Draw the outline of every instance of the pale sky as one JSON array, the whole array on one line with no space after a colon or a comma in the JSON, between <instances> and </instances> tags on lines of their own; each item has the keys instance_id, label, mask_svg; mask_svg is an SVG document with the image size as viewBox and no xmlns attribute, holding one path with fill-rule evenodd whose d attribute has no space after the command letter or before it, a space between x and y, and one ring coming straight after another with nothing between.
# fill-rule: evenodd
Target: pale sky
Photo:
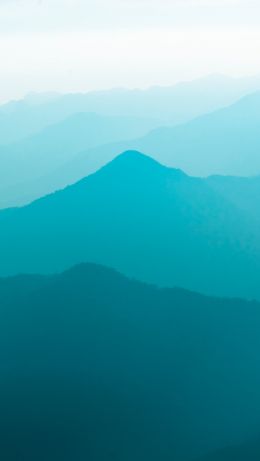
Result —
<instances>
[{"instance_id":1,"label":"pale sky","mask_svg":"<svg viewBox=\"0 0 260 461\"><path fill-rule=\"evenodd\" d=\"M218 73L235 76L260 74L260 0L0 0L0 101L18 98L31 91L84 91L117 87L148 87L152 85L169 85L182 80L189 80L212 73Z\"/></svg>"}]
</instances>

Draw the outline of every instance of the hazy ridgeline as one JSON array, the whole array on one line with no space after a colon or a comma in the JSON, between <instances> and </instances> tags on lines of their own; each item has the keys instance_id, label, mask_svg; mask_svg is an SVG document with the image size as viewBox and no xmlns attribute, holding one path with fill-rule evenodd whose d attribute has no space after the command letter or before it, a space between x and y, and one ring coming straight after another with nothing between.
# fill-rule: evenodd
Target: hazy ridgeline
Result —
<instances>
[{"instance_id":1,"label":"hazy ridgeline","mask_svg":"<svg viewBox=\"0 0 260 461\"><path fill-rule=\"evenodd\" d=\"M138 150L154 158L165 165L181 169L193 176L227 175L244 176L251 176L260 174L259 148L260 100L260 91L251 93L230 106L219 109L219 101L223 100L224 105L244 91L236 92L229 91L231 83L221 79L209 78L206 82L200 81L171 88L142 91L114 91L96 94L59 96L41 103L27 101L12 103L0 109L0 208L23 205L33 200L73 183L97 170L125 150ZM211 113L203 114L198 101L199 96L206 106L210 105ZM174 116L175 112L180 118L185 110L184 124L180 124ZM227 97L216 98L226 86ZM163 119L160 111L164 109L168 116ZM231 81L236 89L236 81Z\"/></svg>"},{"instance_id":2,"label":"hazy ridgeline","mask_svg":"<svg viewBox=\"0 0 260 461\"><path fill-rule=\"evenodd\" d=\"M147 461L260 461L260 374L259 370L260 328L260 79L229 79L213 76L208 78L167 88L153 88L149 90L119 90L73 95L34 95L0 107L0 283L0 458L4 461Z\"/></svg>"}]
</instances>

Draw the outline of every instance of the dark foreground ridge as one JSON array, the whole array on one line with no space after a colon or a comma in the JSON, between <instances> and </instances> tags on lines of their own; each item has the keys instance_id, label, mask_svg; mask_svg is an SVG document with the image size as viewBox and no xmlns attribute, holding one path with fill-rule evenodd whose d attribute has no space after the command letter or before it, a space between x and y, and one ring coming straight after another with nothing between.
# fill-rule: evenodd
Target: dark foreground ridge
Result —
<instances>
[{"instance_id":1,"label":"dark foreground ridge","mask_svg":"<svg viewBox=\"0 0 260 461\"><path fill-rule=\"evenodd\" d=\"M1 358L0 381L0 458L5 461L86 461L131 460L193 461L228 446L235 446L254 438L260 428L260 388L259 351L260 305L252 302L212 298L179 289L161 289L129 279L110 269L92 264L82 264L62 274L47 277L35 276L21 276L0 280L0 344ZM205 461L258 461L259 445L247 450L245 458L228 456L205 458Z\"/></svg>"},{"instance_id":2,"label":"dark foreground ridge","mask_svg":"<svg viewBox=\"0 0 260 461\"><path fill-rule=\"evenodd\" d=\"M248 461L246 460L253 461L258 461L260 458L260 437L257 438L246 443L237 445L238 446L227 447L212 454L206 456L196 461Z\"/></svg>"}]
</instances>

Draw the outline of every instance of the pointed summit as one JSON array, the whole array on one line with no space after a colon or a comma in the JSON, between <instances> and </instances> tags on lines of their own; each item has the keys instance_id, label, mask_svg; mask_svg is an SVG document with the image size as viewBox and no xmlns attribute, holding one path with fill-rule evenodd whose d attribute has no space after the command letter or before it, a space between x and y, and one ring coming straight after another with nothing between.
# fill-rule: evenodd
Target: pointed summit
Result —
<instances>
[{"instance_id":1,"label":"pointed summit","mask_svg":"<svg viewBox=\"0 0 260 461\"><path fill-rule=\"evenodd\" d=\"M138 180L143 183L152 178L164 176L170 172L168 168L150 157L135 150L129 150L120 154L93 175L99 178L105 178L118 182L122 182L122 178L127 181Z\"/></svg>"},{"instance_id":2,"label":"pointed summit","mask_svg":"<svg viewBox=\"0 0 260 461\"><path fill-rule=\"evenodd\" d=\"M116 157L110 162L97 172L97 175L104 173L111 175L116 175L117 178L123 177L130 177L134 176L135 178L139 177L142 181L146 180L147 181L149 177L154 176L159 177L157 176L164 177L170 175L176 177L183 176L187 176L181 170L170 168L158 162L148 155L142 153L136 150L129 150L122 153Z\"/></svg>"},{"instance_id":3,"label":"pointed summit","mask_svg":"<svg viewBox=\"0 0 260 461\"><path fill-rule=\"evenodd\" d=\"M121 166L119 167L138 168L146 168L150 167L157 168L161 168L165 169L168 167L166 167L151 157L136 150L127 150L116 157L109 165L113 164L113 165L117 164Z\"/></svg>"}]
</instances>

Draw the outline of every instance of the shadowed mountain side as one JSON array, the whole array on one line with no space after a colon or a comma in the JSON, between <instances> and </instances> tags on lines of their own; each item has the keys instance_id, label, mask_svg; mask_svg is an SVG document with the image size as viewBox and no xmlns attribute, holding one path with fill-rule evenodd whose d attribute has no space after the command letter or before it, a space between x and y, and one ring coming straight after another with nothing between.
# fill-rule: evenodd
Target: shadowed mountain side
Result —
<instances>
[{"instance_id":1,"label":"shadowed mountain side","mask_svg":"<svg viewBox=\"0 0 260 461\"><path fill-rule=\"evenodd\" d=\"M260 457L260 436L258 439L244 444L236 447L229 447L225 449L217 451L216 453L203 457L196 461L259 461Z\"/></svg>"},{"instance_id":2,"label":"shadowed mountain side","mask_svg":"<svg viewBox=\"0 0 260 461\"><path fill-rule=\"evenodd\" d=\"M259 204L260 192L260 176L253 177L249 178L235 177L214 176L207 178L207 183L218 193L233 203L234 205L252 215L251 216L259 221L260 219L260 208Z\"/></svg>"},{"instance_id":3,"label":"shadowed mountain side","mask_svg":"<svg viewBox=\"0 0 260 461\"><path fill-rule=\"evenodd\" d=\"M142 280L168 286L177 285L207 293L231 296L259 297L260 242L257 222L216 192L202 179L188 177L180 171L166 168L153 160L137 152L126 152L93 175L64 190L40 200L24 208L5 210L0 213L0 273L4 275L22 272L53 272L87 260L111 266L126 274Z\"/></svg>"},{"instance_id":4,"label":"shadowed mountain side","mask_svg":"<svg viewBox=\"0 0 260 461\"><path fill-rule=\"evenodd\" d=\"M6 461L22 459L29 461L65 461L89 459L93 461L116 460L192 461L206 453L228 445L238 444L255 434L260 424L260 397L259 348L260 304L236 300L214 299L177 289L161 289L129 280L112 270L87 263L74 268L63 274L44 278L33 276L30 289L30 276L23 276L27 287L17 295L17 279L0 280L0 343L1 349L0 391L0 458Z\"/></svg>"}]
</instances>

